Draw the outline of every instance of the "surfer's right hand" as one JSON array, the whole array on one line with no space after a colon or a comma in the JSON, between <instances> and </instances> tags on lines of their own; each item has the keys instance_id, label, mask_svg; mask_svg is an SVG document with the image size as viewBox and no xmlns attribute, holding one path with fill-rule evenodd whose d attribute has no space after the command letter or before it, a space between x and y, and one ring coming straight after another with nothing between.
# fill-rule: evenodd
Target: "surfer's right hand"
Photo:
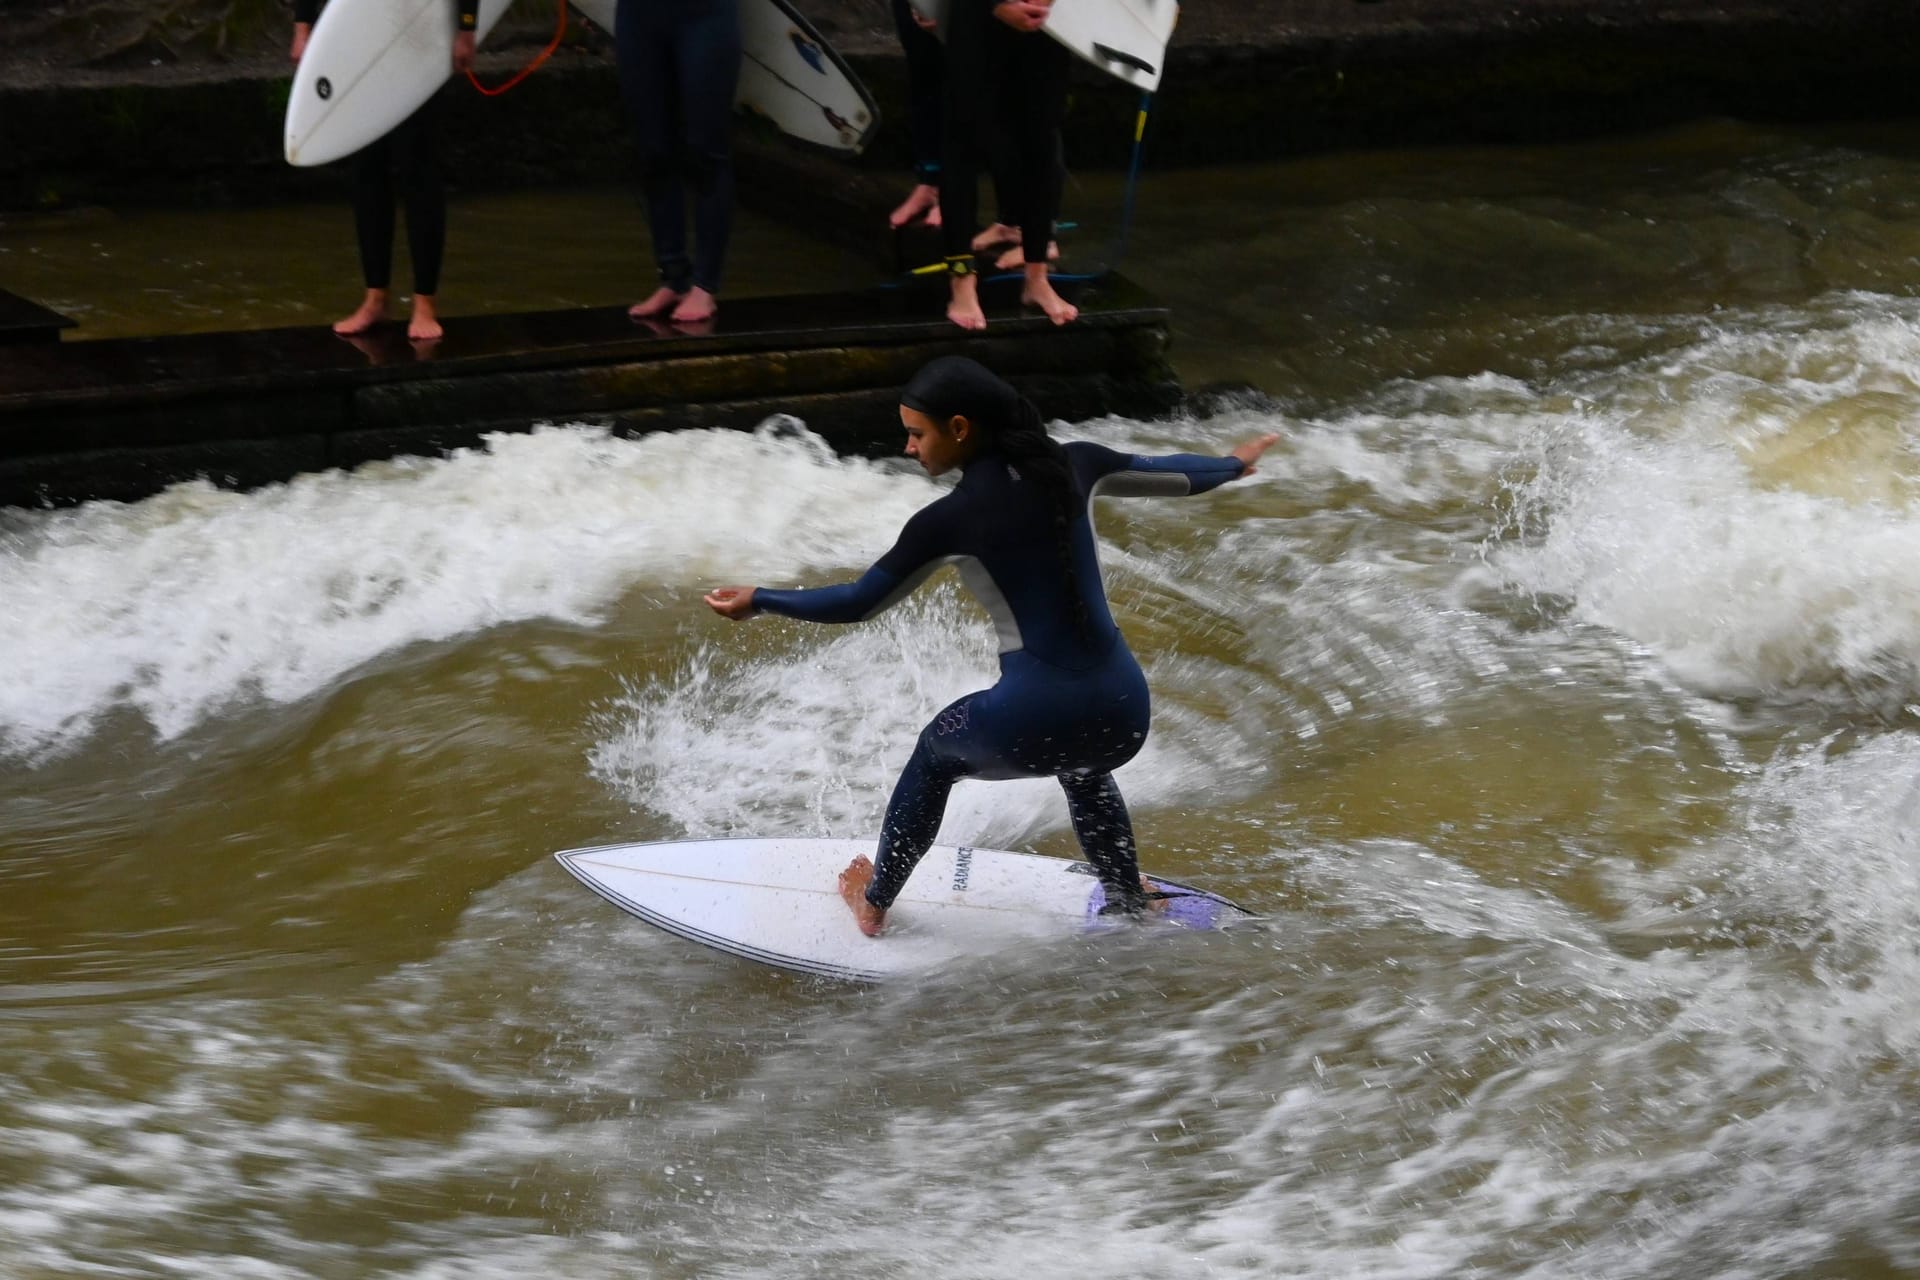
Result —
<instances>
[{"instance_id":1,"label":"surfer's right hand","mask_svg":"<svg viewBox=\"0 0 1920 1280\"><path fill-rule=\"evenodd\" d=\"M297 63L302 58L312 30L312 23L298 22L294 24L290 55L291 60Z\"/></svg>"},{"instance_id":2,"label":"surfer's right hand","mask_svg":"<svg viewBox=\"0 0 1920 1280\"><path fill-rule=\"evenodd\" d=\"M744 620L752 615L755 589L751 587L725 586L716 589L703 597L706 604L722 616L735 621Z\"/></svg>"}]
</instances>

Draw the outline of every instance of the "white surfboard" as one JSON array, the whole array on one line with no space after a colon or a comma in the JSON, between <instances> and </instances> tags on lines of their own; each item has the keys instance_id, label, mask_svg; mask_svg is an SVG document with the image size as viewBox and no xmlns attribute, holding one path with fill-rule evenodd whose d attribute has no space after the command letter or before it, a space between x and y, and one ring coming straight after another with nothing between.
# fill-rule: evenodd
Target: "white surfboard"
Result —
<instances>
[{"instance_id":1,"label":"white surfboard","mask_svg":"<svg viewBox=\"0 0 1920 1280\"><path fill-rule=\"evenodd\" d=\"M331 0L320 14L294 76L285 123L284 142L287 161L296 166L322 165L358 151L391 131L426 103L452 73L451 61L457 14L450 0ZM482 41L510 5L512 0L479 0L475 38Z\"/></svg>"},{"instance_id":2,"label":"white surfboard","mask_svg":"<svg viewBox=\"0 0 1920 1280\"><path fill-rule=\"evenodd\" d=\"M864 937L837 891L836 876L856 855L873 853L872 839L773 838L683 841L613 845L562 851L554 856L570 873L618 907L664 930L747 959L805 973L862 981L882 981L1031 942L1054 940L1114 925L1100 914L1106 893L1088 865L1059 858L962 846L934 846L923 858L889 913L887 928L879 939ZM1255 917L1222 897L1177 882L1153 878L1164 897L1151 918L1157 927L1218 928Z\"/></svg>"},{"instance_id":3,"label":"white surfboard","mask_svg":"<svg viewBox=\"0 0 1920 1280\"><path fill-rule=\"evenodd\" d=\"M296 167L324 164L356 152L385 135L423 105L450 75L455 16L450 0L331 0L320 16L294 78L285 125L285 154ZM736 103L763 116L791 135L841 153L859 153L879 125L877 105L849 68L803 19L780 0L739 0L744 52ZM579 11L611 35L615 19L616 0L572 0ZM480 0L475 36L483 41L512 0Z\"/></svg>"},{"instance_id":4,"label":"white surfboard","mask_svg":"<svg viewBox=\"0 0 1920 1280\"><path fill-rule=\"evenodd\" d=\"M1055 0L1042 30L1088 63L1148 92L1157 90L1164 68L1167 48L1178 20L1179 0ZM948 10L953 0L910 0L912 6L944 33Z\"/></svg>"},{"instance_id":5,"label":"white surfboard","mask_svg":"<svg viewBox=\"0 0 1920 1280\"><path fill-rule=\"evenodd\" d=\"M735 104L767 119L789 135L840 153L861 153L879 125L879 112L873 98L847 65L804 18L780 0L740 0L743 56ZM616 0L572 0L573 7L610 35L614 32Z\"/></svg>"}]
</instances>

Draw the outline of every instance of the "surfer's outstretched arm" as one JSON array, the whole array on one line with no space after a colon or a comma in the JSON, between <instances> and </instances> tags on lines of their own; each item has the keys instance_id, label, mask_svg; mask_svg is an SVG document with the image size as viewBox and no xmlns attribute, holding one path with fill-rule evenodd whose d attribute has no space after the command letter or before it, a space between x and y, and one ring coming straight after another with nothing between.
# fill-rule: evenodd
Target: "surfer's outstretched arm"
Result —
<instances>
[{"instance_id":1,"label":"surfer's outstretched arm","mask_svg":"<svg viewBox=\"0 0 1920 1280\"><path fill-rule=\"evenodd\" d=\"M918 580L904 585L893 575L876 566L854 582L812 589L784 590L735 586L719 588L703 597L710 608L733 620L743 620L757 613L768 612L821 623L848 623L862 621L881 612L909 592Z\"/></svg>"},{"instance_id":2,"label":"surfer's outstretched arm","mask_svg":"<svg viewBox=\"0 0 1920 1280\"><path fill-rule=\"evenodd\" d=\"M1248 440L1223 456L1184 453L1158 456L1129 455L1091 442L1078 442L1067 446L1078 470L1084 475L1089 492L1097 496L1184 496L1202 493L1252 473L1259 458L1280 438L1274 433Z\"/></svg>"},{"instance_id":3,"label":"surfer's outstretched arm","mask_svg":"<svg viewBox=\"0 0 1920 1280\"><path fill-rule=\"evenodd\" d=\"M762 611L820 623L849 623L863 621L879 614L913 591L946 560L946 532L952 515L945 497L916 513L906 524L894 546L856 581L818 588L789 590L736 586L718 588L704 597L706 603L723 616L739 621Z\"/></svg>"}]
</instances>

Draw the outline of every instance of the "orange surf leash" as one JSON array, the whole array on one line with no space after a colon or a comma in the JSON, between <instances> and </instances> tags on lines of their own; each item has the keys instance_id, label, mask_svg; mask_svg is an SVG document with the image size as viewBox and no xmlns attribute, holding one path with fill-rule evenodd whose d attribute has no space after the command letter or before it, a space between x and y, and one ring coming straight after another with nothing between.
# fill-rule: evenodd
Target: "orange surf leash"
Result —
<instances>
[{"instance_id":1,"label":"orange surf leash","mask_svg":"<svg viewBox=\"0 0 1920 1280\"><path fill-rule=\"evenodd\" d=\"M466 73L468 80L483 96L493 97L501 95L515 87L552 56L559 46L565 34L567 0L558 0L556 28L551 41L534 59L503 84L491 88L481 83L470 68Z\"/></svg>"}]
</instances>

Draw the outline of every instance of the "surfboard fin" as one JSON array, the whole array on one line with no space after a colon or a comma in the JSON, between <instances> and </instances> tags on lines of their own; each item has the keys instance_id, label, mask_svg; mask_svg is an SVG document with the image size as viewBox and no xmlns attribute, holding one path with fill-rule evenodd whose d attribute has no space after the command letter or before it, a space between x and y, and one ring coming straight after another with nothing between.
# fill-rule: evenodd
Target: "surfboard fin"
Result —
<instances>
[{"instance_id":1,"label":"surfboard fin","mask_svg":"<svg viewBox=\"0 0 1920 1280\"><path fill-rule=\"evenodd\" d=\"M1108 61L1133 68L1148 76L1156 75L1157 67L1134 54L1096 42L1092 47L1096 54Z\"/></svg>"}]
</instances>

